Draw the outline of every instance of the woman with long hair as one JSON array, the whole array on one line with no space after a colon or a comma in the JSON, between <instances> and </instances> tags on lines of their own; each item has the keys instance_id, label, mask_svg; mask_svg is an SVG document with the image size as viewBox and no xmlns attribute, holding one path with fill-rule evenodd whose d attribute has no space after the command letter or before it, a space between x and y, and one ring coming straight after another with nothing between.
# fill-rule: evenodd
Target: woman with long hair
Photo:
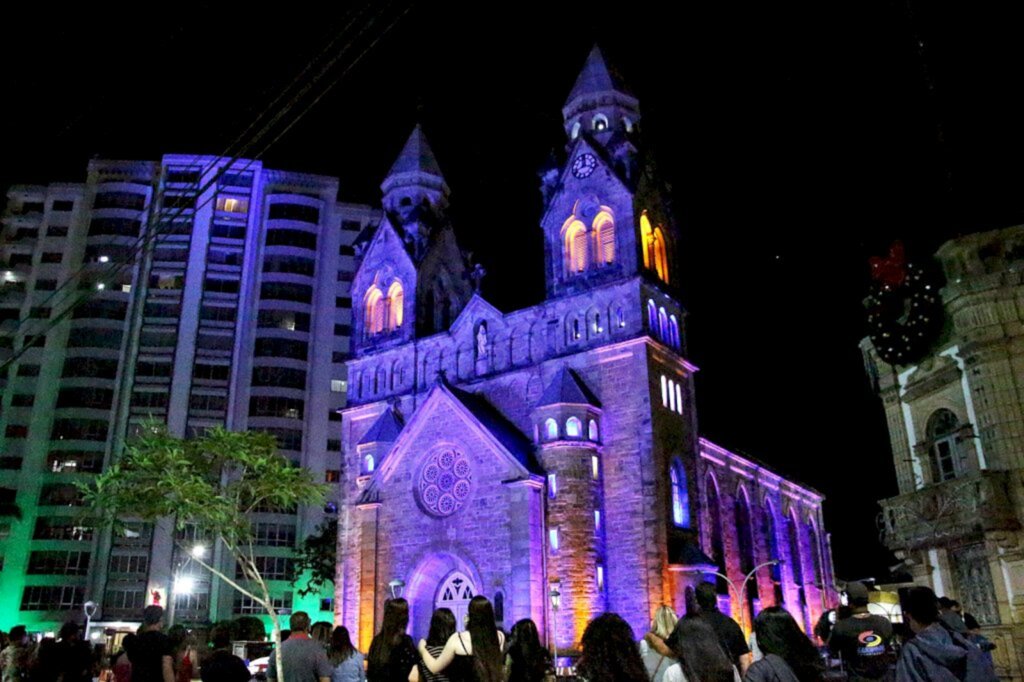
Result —
<instances>
[{"instance_id":1,"label":"woman with long hair","mask_svg":"<svg viewBox=\"0 0 1024 682\"><path fill-rule=\"evenodd\" d=\"M450 609L441 607L435 610L432 615L427 640L427 649L432 656L436 657L440 655L448 641L456 631L456 617ZM435 674L430 672L421 660L410 675L409 682L449 682L449 678L442 672Z\"/></svg>"},{"instance_id":2,"label":"woman with long hair","mask_svg":"<svg viewBox=\"0 0 1024 682\"><path fill-rule=\"evenodd\" d=\"M586 682L649 682L631 627L622 617L614 613L605 613L590 622L581 637L581 655L576 667L577 676Z\"/></svg>"},{"instance_id":3,"label":"woman with long hair","mask_svg":"<svg viewBox=\"0 0 1024 682\"><path fill-rule=\"evenodd\" d=\"M391 682L407 680L418 659L412 639L406 632L409 620L409 604L403 597L386 600L381 629L372 640L368 655L367 679L371 682Z\"/></svg>"},{"instance_id":4,"label":"woman with long hair","mask_svg":"<svg viewBox=\"0 0 1024 682\"><path fill-rule=\"evenodd\" d=\"M448 640L440 654L435 658L428 649L426 639L419 642L419 652L428 671L435 674L444 671L451 682L502 682L504 675L503 654L503 634L496 629L493 607L486 598L478 595L471 600L468 609L466 633L454 633Z\"/></svg>"},{"instance_id":5,"label":"woman with long hair","mask_svg":"<svg viewBox=\"0 0 1024 682\"><path fill-rule=\"evenodd\" d=\"M656 609L650 630L646 633L640 643L641 656L651 682L662 682L666 671L676 662L675 655L665 642L674 629L678 620L676 613L670 606L662 605Z\"/></svg>"},{"instance_id":6,"label":"woman with long hair","mask_svg":"<svg viewBox=\"0 0 1024 682\"><path fill-rule=\"evenodd\" d=\"M364 661L363 656L352 644L349 632L345 626L338 626L332 631L328 650L328 657L331 664L334 668L331 677L331 682L365 682Z\"/></svg>"},{"instance_id":7,"label":"woman with long hair","mask_svg":"<svg viewBox=\"0 0 1024 682\"><path fill-rule=\"evenodd\" d=\"M773 606L762 610L755 619L754 628L758 646L765 656L749 668L744 678L745 682L821 682L823 675L824 667L816 649L800 629L793 617L783 607Z\"/></svg>"},{"instance_id":8,"label":"woman with long hair","mask_svg":"<svg viewBox=\"0 0 1024 682\"><path fill-rule=\"evenodd\" d=\"M509 661L509 671L508 682L542 682L554 672L549 652L541 643L537 625L530 619L524 619L515 623L511 630L506 650Z\"/></svg>"},{"instance_id":9,"label":"woman with long hair","mask_svg":"<svg viewBox=\"0 0 1024 682\"><path fill-rule=\"evenodd\" d=\"M714 630L707 621L696 615L689 615L680 620L677 627L677 635L671 639L674 646L673 651L678 662L670 667L664 675L664 682L733 682L738 679L738 672L724 651Z\"/></svg>"}]
</instances>

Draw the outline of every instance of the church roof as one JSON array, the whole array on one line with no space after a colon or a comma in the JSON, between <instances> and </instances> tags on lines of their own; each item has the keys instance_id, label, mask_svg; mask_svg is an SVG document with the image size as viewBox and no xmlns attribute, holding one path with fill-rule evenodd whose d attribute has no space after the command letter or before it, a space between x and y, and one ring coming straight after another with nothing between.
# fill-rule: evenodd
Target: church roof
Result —
<instances>
[{"instance_id":1,"label":"church roof","mask_svg":"<svg viewBox=\"0 0 1024 682\"><path fill-rule=\"evenodd\" d=\"M464 391L449 385L445 386L450 392L477 420L486 429L531 473L544 474L534 455L534 443L482 396Z\"/></svg>"},{"instance_id":2,"label":"church roof","mask_svg":"<svg viewBox=\"0 0 1024 682\"><path fill-rule=\"evenodd\" d=\"M418 173L435 176L439 178L443 176L435 156L420 126L417 123L401 152L388 173L388 177L401 174Z\"/></svg>"},{"instance_id":3,"label":"church roof","mask_svg":"<svg viewBox=\"0 0 1024 682\"><path fill-rule=\"evenodd\" d=\"M376 442L395 442L404 425L401 419L394 409L388 408L382 413L358 443L359 445Z\"/></svg>"},{"instance_id":4,"label":"church roof","mask_svg":"<svg viewBox=\"0 0 1024 682\"><path fill-rule=\"evenodd\" d=\"M620 76L613 70L608 67L598 46L595 45L589 55L566 101L567 105L579 98L613 92L617 92L629 95L630 93Z\"/></svg>"},{"instance_id":5,"label":"church roof","mask_svg":"<svg viewBox=\"0 0 1024 682\"><path fill-rule=\"evenodd\" d=\"M601 403L576 374L573 370L562 367L542 394L539 405L549 405L562 403L573 404L584 404L596 407L601 407Z\"/></svg>"}]
</instances>

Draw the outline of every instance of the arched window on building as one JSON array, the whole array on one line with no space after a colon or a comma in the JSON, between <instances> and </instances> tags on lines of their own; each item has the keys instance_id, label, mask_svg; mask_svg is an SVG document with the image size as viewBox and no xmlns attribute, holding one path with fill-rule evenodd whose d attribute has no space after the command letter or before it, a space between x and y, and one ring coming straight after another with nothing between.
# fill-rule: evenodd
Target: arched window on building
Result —
<instances>
[{"instance_id":1,"label":"arched window on building","mask_svg":"<svg viewBox=\"0 0 1024 682\"><path fill-rule=\"evenodd\" d=\"M673 458L670 467L670 476L672 511L672 520L675 527L690 528L690 508L686 474L684 466L679 458Z\"/></svg>"},{"instance_id":2,"label":"arched window on building","mask_svg":"<svg viewBox=\"0 0 1024 682\"><path fill-rule=\"evenodd\" d=\"M585 271L589 260L588 235L584 224L573 216L564 230L564 248L566 256L566 268L567 274L573 274Z\"/></svg>"},{"instance_id":3,"label":"arched window on building","mask_svg":"<svg viewBox=\"0 0 1024 682\"><path fill-rule=\"evenodd\" d=\"M741 487L737 492L734 506L737 543L740 557L740 566L742 574L746 576L756 566L755 547L753 532L752 517L749 498L745 488ZM743 597L750 616L752 619L758 610L760 600L756 576L747 582L746 593Z\"/></svg>"},{"instance_id":4,"label":"arched window on building","mask_svg":"<svg viewBox=\"0 0 1024 682\"><path fill-rule=\"evenodd\" d=\"M668 324L668 317L665 308L661 307L658 313L658 332L660 340L665 343L670 343L670 340Z\"/></svg>"},{"instance_id":5,"label":"arched window on building","mask_svg":"<svg viewBox=\"0 0 1024 682\"><path fill-rule=\"evenodd\" d=\"M932 482L937 483L955 478L963 473L961 459L957 440L957 434L961 427L959 420L953 412L944 408L935 411L928 419L926 430L929 446L929 455L932 478Z\"/></svg>"},{"instance_id":6,"label":"arched window on building","mask_svg":"<svg viewBox=\"0 0 1024 682\"><path fill-rule=\"evenodd\" d=\"M669 316L669 342L672 347L678 350L681 348L680 334L678 322L676 317L674 314Z\"/></svg>"},{"instance_id":7,"label":"arched window on building","mask_svg":"<svg viewBox=\"0 0 1024 682\"><path fill-rule=\"evenodd\" d=\"M387 325L389 331L398 329L402 326L404 314L404 292L403 287L400 281L395 280L390 287L388 291L387 303L388 313L388 321Z\"/></svg>"},{"instance_id":8,"label":"arched window on building","mask_svg":"<svg viewBox=\"0 0 1024 682\"><path fill-rule=\"evenodd\" d=\"M799 524L795 512L792 512L787 520L790 561L794 583L802 611L806 604L806 594L804 589L803 556L800 539ZM804 619L798 618L798 623Z\"/></svg>"},{"instance_id":9,"label":"arched window on building","mask_svg":"<svg viewBox=\"0 0 1024 682\"><path fill-rule=\"evenodd\" d=\"M614 262L615 258L615 223L609 209L603 209L597 215L592 223L595 234L596 250L599 260L601 264L610 264Z\"/></svg>"},{"instance_id":10,"label":"arched window on building","mask_svg":"<svg viewBox=\"0 0 1024 682\"><path fill-rule=\"evenodd\" d=\"M708 521L710 528L710 553L719 572L726 570L721 510L718 486L713 476L709 473L706 478L705 487L705 496L707 501ZM728 583L719 576L716 580L717 593L721 595L728 594Z\"/></svg>"},{"instance_id":11,"label":"arched window on building","mask_svg":"<svg viewBox=\"0 0 1024 682\"><path fill-rule=\"evenodd\" d=\"M666 244L663 229L659 226L652 226L646 212L641 215L640 222L643 262L646 269L654 271L658 278L665 283L669 283L669 276Z\"/></svg>"},{"instance_id":12,"label":"arched window on building","mask_svg":"<svg viewBox=\"0 0 1024 682\"><path fill-rule=\"evenodd\" d=\"M363 461L363 469L362 474L368 474L373 473L375 466L375 461L373 455L368 454L364 456Z\"/></svg>"},{"instance_id":13,"label":"arched window on building","mask_svg":"<svg viewBox=\"0 0 1024 682\"><path fill-rule=\"evenodd\" d=\"M504 594L501 590L495 593L493 602L494 610L495 624L498 629L503 629L504 623Z\"/></svg>"},{"instance_id":14,"label":"arched window on building","mask_svg":"<svg viewBox=\"0 0 1024 682\"><path fill-rule=\"evenodd\" d=\"M547 440L557 440L559 435L557 422L552 418L548 418L545 422L545 434Z\"/></svg>"},{"instance_id":15,"label":"arched window on building","mask_svg":"<svg viewBox=\"0 0 1024 682\"><path fill-rule=\"evenodd\" d=\"M658 321L657 308L653 300L648 299L647 310L650 333L653 335L657 334L658 328Z\"/></svg>"},{"instance_id":16,"label":"arched window on building","mask_svg":"<svg viewBox=\"0 0 1024 682\"><path fill-rule=\"evenodd\" d=\"M385 303L383 295L380 289L375 284L368 289L364 301L364 324L365 334L369 336L383 332L385 328Z\"/></svg>"},{"instance_id":17,"label":"arched window on building","mask_svg":"<svg viewBox=\"0 0 1024 682\"><path fill-rule=\"evenodd\" d=\"M681 383L676 383L675 387L676 401L676 412L681 415L683 412L683 405L681 387Z\"/></svg>"},{"instance_id":18,"label":"arched window on building","mask_svg":"<svg viewBox=\"0 0 1024 682\"><path fill-rule=\"evenodd\" d=\"M663 406L666 407L668 406L668 380L663 374L660 378L661 386L661 393Z\"/></svg>"},{"instance_id":19,"label":"arched window on building","mask_svg":"<svg viewBox=\"0 0 1024 682\"><path fill-rule=\"evenodd\" d=\"M761 530L768 553L768 559L780 562L768 567L773 586L774 605L779 606L783 604L785 600L782 584L781 557L777 533L777 527L775 510L770 500L765 500L762 510L761 517L762 521Z\"/></svg>"},{"instance_id":20,"label":"arched window on building","mask_svg":"<svg viewBox=\"0 0 1024 682\"><path fill-rule=\"evenodd\" d=\"M676 411L676 389L675 382L671 378L668 382L668 391L669 409L672 411Z\"/></svg>"},{"instance_id":21,"label":"arched window on building","mask_svg":"<svg viewBox=\"0 0 1024 682\"><path fill-rule=\"evenodd\" d=\"M603 114L598 113L594 116L592 120L592 126L593 130L597 131L601 131L606 130L609 126L609 122L607 117Z\"/></svg>"},{"instance_id":22,"label":"arched window on building","mask_svg":"<svg viewBox=\"0 0 1024 682\"><path fill-rule=\"evenodd\" d=\"M807 527L807 533L809 542L812 561L812 565L814 572L814 585L820 589L824 587L824 576L822 554L822 550L819 535L813 521L808 520Z\"/></svg>"},{"instance_id":23,"label":"arched window on building","mask_svg":"<svg viewBox=\"0 0 1024 682\"><path fill-rule=\"evenodd\" d=\"M624 310L620 307L616 310L616 316L617 324L619 328L624 328L626 325Z\"/></svg>"},{"instance_id":24,"label":"arched window on building","mask_svg":"<svg viewBox=\"0 0 1024 682\"><path fill-rule=\"evenodd\" d=\"M567 419L565 428L567 438L580 438L582 434L582 426L581 421L576 417L574 416Z\"/></svg>"},{"instance_id":25,"label":"arched window on building","mask_svg":"<svg viewBox=\"0 0 1024 682\"><path fill-rule=\"evenodd\" d=\"M598 442L600 440L599 435L599 428L597 423L595 419L590 419L588 425L588 439L594 442Z\"/></svg>"}]
</instances>

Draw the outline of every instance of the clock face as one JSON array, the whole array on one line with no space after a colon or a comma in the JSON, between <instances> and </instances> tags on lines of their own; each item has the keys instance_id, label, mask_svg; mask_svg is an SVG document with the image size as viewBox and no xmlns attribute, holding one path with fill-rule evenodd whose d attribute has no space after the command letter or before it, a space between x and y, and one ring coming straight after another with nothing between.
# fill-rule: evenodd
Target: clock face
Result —
<instances>
[{"instance_id":1,"label":"clock face","mask_svg":"<svg viewBox=\"0 0 1024 682\"><path fill-rule=\"evenodd\" d=\"M591 153L584 153L577 157L574 162L572 168L573 174L578 178L586 178L597 168L597 160Z\"/></svg>"}]
</instances>

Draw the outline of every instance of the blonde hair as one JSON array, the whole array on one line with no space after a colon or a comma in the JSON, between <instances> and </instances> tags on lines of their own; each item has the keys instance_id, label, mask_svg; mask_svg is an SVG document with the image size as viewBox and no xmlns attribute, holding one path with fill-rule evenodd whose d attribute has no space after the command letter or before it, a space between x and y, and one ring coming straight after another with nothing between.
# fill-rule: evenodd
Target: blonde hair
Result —
<instances>
[{"instance_id":1,"label":"blonde hair","mask_svg":"<svg viewBox=\"0 0 1024 682\"><path fill-rule=\"evenodd\" d=\"M663 639L667 638L673 630L678 620L677 614L670 606L662 605L656 609L651 625L651 631Z\"/></svg>"}]
</instances>

